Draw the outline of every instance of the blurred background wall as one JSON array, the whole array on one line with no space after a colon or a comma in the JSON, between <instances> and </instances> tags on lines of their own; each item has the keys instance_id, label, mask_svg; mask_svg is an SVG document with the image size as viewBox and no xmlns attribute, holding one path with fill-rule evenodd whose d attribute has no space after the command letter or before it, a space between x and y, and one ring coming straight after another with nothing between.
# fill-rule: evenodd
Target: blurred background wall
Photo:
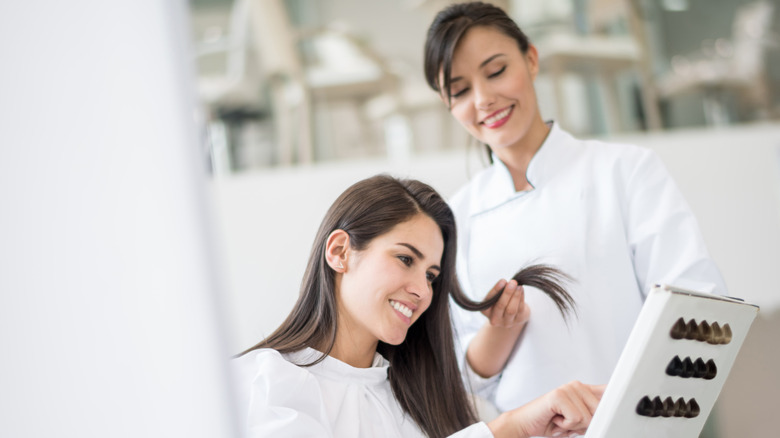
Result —
<instances>
[{"instance_id":1,"label":"blurred background wall","mask_svg":"<svg viewBox=\"0 0 780 438\"><path fill-rule=\"evenodd\" d=\"M219 227L232 352L247 348L272 331L283 319L294 302L315 231L327 207L343 189L360 178L383 172L426 180L448 197L485 163L423 79L422 50L426 28L437 11L451 2L440 0L191 0L205 155L213 177L210 187ZM763 307L702 437L757 436L774 430L769 410L780 391L780 380L771 370L780 358L768 341L780 333L780 296L772 275L780 264L780 8L779 0L506 0L494 2L512 15L539 49L541 70L535 85L543 115L577 135L638 144L657 150L680 185L698 217L710 251L722 269L731 293Z\"/></svg>"},{"instance_id":2,"label":"blurred background wall","mask_svg":"<svg viewBox=\"0 0 780 438\"><path fill-rule=\"evenodd\" d=\"M191 0L200 92L211 139L210 154L215 173L368 157L401 158L421 152L450 150L462 144L453 137L461 132L423 81L422 46L427 26L437 11L450 2L442 0L377 0L366 2L350 0ZM541 72L536 84L544 117L556 120L566 129L580 135L611 135L615 133L693 127L709 127L778 119L780 110L780 48L778 0L551 0L543 2L506 0L496 2L513 16L540 50Z\"/></svg>"}]
</instances>

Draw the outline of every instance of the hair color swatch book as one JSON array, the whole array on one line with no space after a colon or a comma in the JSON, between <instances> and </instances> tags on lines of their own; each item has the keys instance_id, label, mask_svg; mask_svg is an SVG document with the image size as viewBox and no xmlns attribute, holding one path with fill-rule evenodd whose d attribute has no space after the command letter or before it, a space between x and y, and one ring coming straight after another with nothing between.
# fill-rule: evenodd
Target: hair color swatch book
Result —
<instances>
[{"instance_id":1,"label":"hair color swatch book","mask_svg":"<svg viewBox=\"0 0 780 438\"><path fill-rule=\"evenodd\" d=\"M660 285L651 290L635 324L587 433L588 438L645 437L669 437L692 438L698 437L732 367L741 346L759 310L757 306L732 298L706 294L665 285Z\"/></svg>"}]
</instances>

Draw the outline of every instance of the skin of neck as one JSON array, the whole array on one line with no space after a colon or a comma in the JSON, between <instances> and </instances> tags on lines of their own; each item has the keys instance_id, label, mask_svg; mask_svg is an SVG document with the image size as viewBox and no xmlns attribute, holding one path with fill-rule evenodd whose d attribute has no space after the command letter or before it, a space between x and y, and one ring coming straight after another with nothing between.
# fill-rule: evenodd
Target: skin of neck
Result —
<instances>
[{"instance_id":1,"label":"skin of neck","mask_svg":"<svg viewBox=\"0 0 780 438\"><path fill-rule=\"evenodd\" d=\"M337 298L338 302L338 317L335 343L329 355L351 366L358 368L367 368L371 367L378 344L378 340L361 332L346 315L348 315L346 311L341 305L341 300ZM337 274L335 281L335 287L338 292L341 286L341 274ZM341 296L337 291L337 297Z\"/></svg>"},{"instance_id":2,"label":"skin of neck","mask_svg":"<svg viewBox=\"0 0 780 438\"><path fill-rule=\"evenodd\" d=\"M531 160L540 148L547 137L551 129L542 119L538 112L529 129L527 134L516 143L507 147L491 149L495 154L505 165L509 171L514 183L515 191L529 190L533 188L527 179L527 170Z\"/></svg>"},{"instance_id":3,"label":"skin of neck","mask_svg":"<svg viewBox=\"0 0 780 438\"><path fill-rule=\"evenodd\" d=\"M341 321L342 317L340 315L339 320L340 320L337 331L337 338L333 348L330 353L331 356L351 366L358 368L368 368L372 365L378 344L378 341L360 340L348 322L342 325Z\"/></svg>"}]
</instances>

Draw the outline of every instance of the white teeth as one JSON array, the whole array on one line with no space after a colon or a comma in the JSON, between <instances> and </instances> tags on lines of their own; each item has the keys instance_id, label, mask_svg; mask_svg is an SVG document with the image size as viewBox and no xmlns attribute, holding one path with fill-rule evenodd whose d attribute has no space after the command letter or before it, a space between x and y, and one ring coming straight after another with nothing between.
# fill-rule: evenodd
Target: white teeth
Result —
<instances>
[{"instance_id":1,"label":"white teeth","mask_svg":"<svg viewBox=\"0 0 780 438\"><path fill-rule=\"evenodd\" d=\"M391 300L390 303L394 309L398 310L400 312L404 315L409 318L411 318L413 312L407 307L395 301Z\"/></svg>"},{"instance_id":2,"label":"white teeth","mask_svg":"<svg viewBox=\"0 0 780 438\"><path fill-rule=\"evenodd\" d=\"M502 111L494 116L487 119L485 119L484 123L489 125L493 124L507 116L511 110L511 107L510 107Z\"/></svg>"}]
</instances>

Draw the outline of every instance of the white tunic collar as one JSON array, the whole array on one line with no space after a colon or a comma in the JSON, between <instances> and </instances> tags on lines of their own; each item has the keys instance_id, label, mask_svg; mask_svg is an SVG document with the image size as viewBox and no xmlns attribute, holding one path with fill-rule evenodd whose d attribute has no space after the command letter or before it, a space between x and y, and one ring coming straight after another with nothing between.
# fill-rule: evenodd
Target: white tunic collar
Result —
<instances>
[{"instance_id":1,"label":"white tunic collar","mask_svg":"<svg viewBox=\"0 0 780 438\"><path fill-rule=\"evenodd\" d=\"M529 163L525 176L534 189L539 189L553 176L560 163L556 163L563 155L558 152L572 142L573 138L553 122L549 133L540 147ZM515 192L514 183L507 167L496 155L492 154L494 164L488 169L480 186L474 193L480 193L480 197L472 205L478 208L472 214L491 209L527 192Z\"/></svg>"},{"instance_id":2,"label":"white tunic collar","mask_svg":"<svg viewBox=\"0 0 780 438\"><path fill-rule=\"evenodd\" d=\"M375 353L371 368L360 368L354 367L335 358L327 355L324 360L317 364L306 368L312 373L320 376L337 380L348 380L354 382L358 382L369 385L381 384L386 381L388 376L389 362L382 356L378 353ZM285 359L298 365L310 363L319 358L323 353L311 348L307 348L297 352L285 354Z\"/></svg>"}]
</instances>

